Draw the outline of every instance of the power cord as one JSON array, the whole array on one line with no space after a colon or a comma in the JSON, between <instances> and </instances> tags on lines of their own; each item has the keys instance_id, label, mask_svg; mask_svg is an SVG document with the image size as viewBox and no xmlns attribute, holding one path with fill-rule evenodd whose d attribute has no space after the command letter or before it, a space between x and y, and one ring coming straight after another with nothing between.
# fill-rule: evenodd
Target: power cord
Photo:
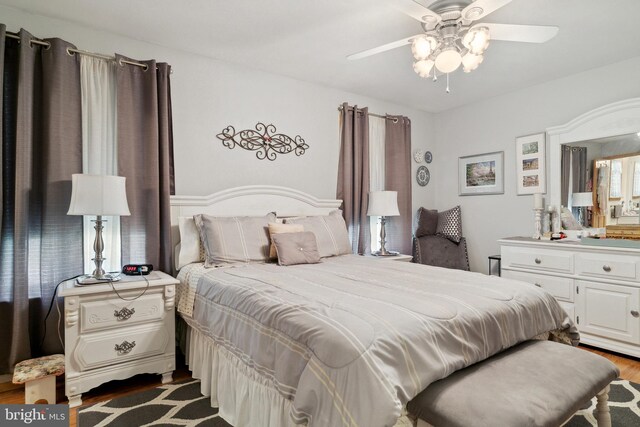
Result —
<instances>
[{"instance_id":1,"label":"power cord","mask_svg":"<svg viewBox=\"0 0 640 427\"><path fill-rule=\"evenodd\" d=\"M40 349L42 349L46 337L47 325L47 320L50 314L53 307L54 302L56 299L58 289L61 284L67 281L75 279L84 275L80 274L73 277L65 279L59 282L56 286L46 315L44 319L44 323L43 334L42 340L40 344ZM59 331L59 321L58 323L58 333ZM58 312L59 314L59 307L57 307Z\"/></svg>"}]
</instances>

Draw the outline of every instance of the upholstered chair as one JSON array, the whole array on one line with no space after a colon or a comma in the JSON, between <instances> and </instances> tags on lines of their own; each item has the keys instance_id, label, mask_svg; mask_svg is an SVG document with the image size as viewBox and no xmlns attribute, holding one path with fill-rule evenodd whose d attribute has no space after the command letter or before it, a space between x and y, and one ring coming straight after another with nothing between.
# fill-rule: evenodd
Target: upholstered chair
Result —
<instances>
[{"instance_id":1,"label":"upholstered chair","mask_svg":"<svg viewBox=\"0 0 640 427\"><path fill-rule=\"evenodd\" d=\"M413 260L417 263L447 268L469 271L469 264L466 240L462 235L461 216L460 206L458 206L450 210L438 213L437 211L420 208L417 214L417 225L413 240Z\"/></svg>"}]
</instances>

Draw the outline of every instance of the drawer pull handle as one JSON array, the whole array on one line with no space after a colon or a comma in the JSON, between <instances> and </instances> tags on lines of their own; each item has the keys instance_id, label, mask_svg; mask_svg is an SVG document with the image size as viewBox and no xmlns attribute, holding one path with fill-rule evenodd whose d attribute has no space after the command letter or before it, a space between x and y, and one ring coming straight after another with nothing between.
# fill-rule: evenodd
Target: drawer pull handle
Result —
<instances>
[{"instance_id":1,"label":"drawer pull handle","mask_svg":"<svg viewBox=\"0 0 640 427\"><path fill-rule=\"evenodd\" d=\"M609 265L605 265L604 264L603 269L605 272L609 272L611 271L611 267Z\"/></svg>"},{"instance_id":2,"label":"drawer pull handle","mask_svg":"<svg viewBox=\"0 0 640 427\"><path fill-rule=\"evenodd\" d=\"M535 260L534 260L536 264L541 264L542 260L539 258L535 258Z\"/></svg>"},{"instance_id":3,"label":"drawer pull handle","mask_svg":"<svg viewBox=\"0 0 640 427\"><path fill-rule=\"evenodd\" d=\"M639 318L640 314L637 310L632 310L631 313L632 316L637 318L638 316Z\"/></svg>"},{"instance_id":4,"label":"drawer pull handle","mask_svg":"<svg viewBox=\"0 0 640 427\"><path fill-rule=\"evenodd\" d=\"M126 307L125 307L120 310L114 310L114 317L115 317L120 321L128 320L135 312L135 308L130 309Z\"/></svg>"},{"instance_id":5,"label":"drawer pull handle","mask_svg":"<svg viewBox=\"0 0 640 427\"><path fill-rule=\"evenodd\" d=\"M122 355L123 354L128 354L134 348L136 344L135 341L129 342L125 340L120 345L116 344L115 347L115 351Z\"/></svg>"},{"instance_id":6,"label":"drawer pull handle","mask_svg":"<svg viewBox=\"0 0 640 427\"><path fill-rule=\"evenodd\" d=\"M538 283L534 283L535 286L538 287L543 287Z\"/></svg>"}]
</instances>

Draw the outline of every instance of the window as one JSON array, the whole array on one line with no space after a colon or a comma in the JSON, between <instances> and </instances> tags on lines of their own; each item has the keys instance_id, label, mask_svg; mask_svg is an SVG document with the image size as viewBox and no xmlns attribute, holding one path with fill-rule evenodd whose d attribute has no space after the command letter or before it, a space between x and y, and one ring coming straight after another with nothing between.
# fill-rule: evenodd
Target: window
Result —
<instances>
[{"instance_id":1,"label":"window","mask_svg":"<svg viewBox=\"0 0 640 427\"><path fill-rule=\"evenodd\" d=\"M609 199L618 199L622 197L622 160L611 160L610 185L610 190Z\"/></svg>"},{"instance_id":2,"label":"window","mask_svg":"<svg viewBox=\"0 0 640 427\"><path fill-rule=\"evenodd\" d=\"M634 164L633 179L632 193L632 197L640 197L640 162L635 160Z\"/></svg>"}]
</instances>

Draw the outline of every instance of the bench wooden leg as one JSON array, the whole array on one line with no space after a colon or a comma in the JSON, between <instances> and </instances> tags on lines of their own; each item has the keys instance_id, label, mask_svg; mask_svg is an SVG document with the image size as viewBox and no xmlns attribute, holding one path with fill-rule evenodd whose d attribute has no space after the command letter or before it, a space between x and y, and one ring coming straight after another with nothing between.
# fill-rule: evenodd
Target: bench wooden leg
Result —
<instances>
[{"instance_id":1,"label":"bench wooden leg","mask_svg":"<svg viewBox=\"0 0 640 427\"><path fill-rule=\"evenodd\" d=\"M608 405L608 395L610 388L608 384L601 392L596 395L597 401L594 415L597 421L599 427L611 427L611 420L610 411Z\"/></svg>"}]
</instances>

